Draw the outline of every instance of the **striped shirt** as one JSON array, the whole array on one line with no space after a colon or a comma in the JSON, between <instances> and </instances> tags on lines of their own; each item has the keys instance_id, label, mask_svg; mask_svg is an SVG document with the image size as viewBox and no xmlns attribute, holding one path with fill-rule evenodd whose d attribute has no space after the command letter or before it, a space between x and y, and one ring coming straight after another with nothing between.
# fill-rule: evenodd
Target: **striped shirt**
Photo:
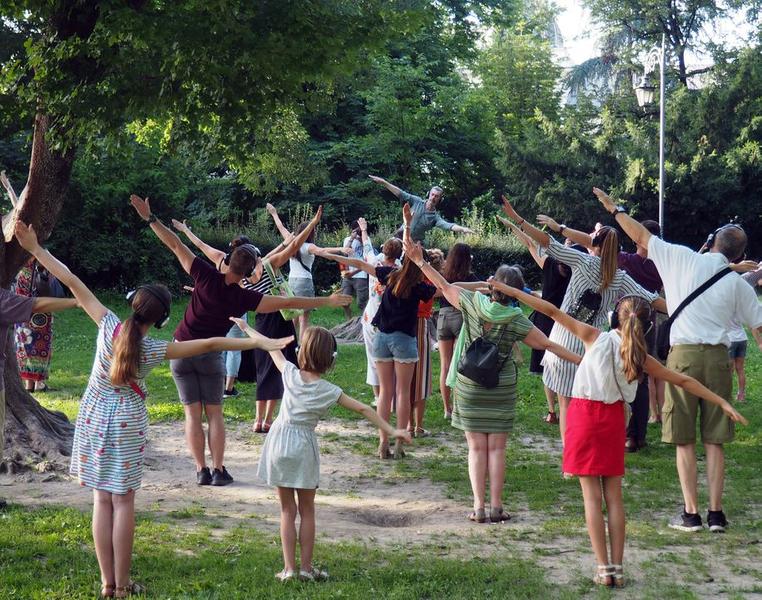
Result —
<instances>
[{"instance_id":1,"label":"striped shirt","mask_svg":"<svg viewBox=\"0 0 762 600\"><path fill-rule=\"evenodd\" d=\"M540 255L547 255L571 267L572 273L567 290L560 308L563 312L574 313L578 307L580 298L586 291L597 292L602 296L600 306L592 318L589 324L600 329L606 328L608 313L620 297L631 295L641 297L652 303L659 296L647 291L632 280L626 273L618 269L611 284L604 290L600 290L601 280L601 261L598 257L566 247L551 238L550 246L540 249ZM544 367L543 381L552 391L570 398L577 366L558 357L550 352L546 352L542 363ZM584 354L584 347L581 341L558 323L554 323L549 339L580 355Z\"/></svg>"}]
</instances>

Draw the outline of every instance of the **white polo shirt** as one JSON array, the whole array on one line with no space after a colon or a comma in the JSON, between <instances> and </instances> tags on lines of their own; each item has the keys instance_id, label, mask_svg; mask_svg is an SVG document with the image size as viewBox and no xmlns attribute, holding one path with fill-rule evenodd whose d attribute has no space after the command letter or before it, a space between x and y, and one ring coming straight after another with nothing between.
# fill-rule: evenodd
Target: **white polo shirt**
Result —
<instances>
[{"instance_id":1,"label":"white polo shirt","mask_svg":"<svg viewBox=\"0 0 762 600\"><path fill-rule=\"evenodd\" d=\"M671 327L670 340L671 345L688 344L723 344L730 347L729 329L734 317L742 324L754 328L762 326L762 307L757 300L755 290L736 273L730 273L722 278L699 296L682 311ZM648 246L648 256L655 264L664 284L664 291L668 310L671 315L685 298L713 275L728 266L729 262L725 256L716 252L700 254L684 246L667 243L652 234Z\"/></svg>"}]
</instances>

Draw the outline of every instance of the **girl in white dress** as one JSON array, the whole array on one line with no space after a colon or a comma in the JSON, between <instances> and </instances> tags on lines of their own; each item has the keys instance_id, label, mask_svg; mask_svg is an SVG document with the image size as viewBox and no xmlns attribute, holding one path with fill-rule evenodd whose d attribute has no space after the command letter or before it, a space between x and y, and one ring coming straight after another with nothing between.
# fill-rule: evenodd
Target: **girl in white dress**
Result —
<instances>
[{"instance_id":1,"label":"girl in white dress","mask_svg":"<svg viewBox=\"0 0 762 600\"><path fill-rule=\"evenodd\" d=\"M360 414L391 437L410 443L411 435L404 429L394 429L370 407L348 396L337 386L320 377L334 365L337 347L335 337L323 327L309 327L303 332L298 357L298 367L285 359L281 350L270 352L275 365L282 373L284 392L280 411L266 438L259 463L258 475L269 484L277 488L281 509L280 529L284 563L284 569L275 576L282 581L297 577L296 556L296 517L298 512L301 518L299 530L301 565L298 576L306 580L327 579L327 573L315 568L312 563L315 533L314 497L319 483L320 458L315 429L318 422L335 403ZM243 331L252 336L257 334L244 320L231 318Z\"/></svg>"}]
</instances>

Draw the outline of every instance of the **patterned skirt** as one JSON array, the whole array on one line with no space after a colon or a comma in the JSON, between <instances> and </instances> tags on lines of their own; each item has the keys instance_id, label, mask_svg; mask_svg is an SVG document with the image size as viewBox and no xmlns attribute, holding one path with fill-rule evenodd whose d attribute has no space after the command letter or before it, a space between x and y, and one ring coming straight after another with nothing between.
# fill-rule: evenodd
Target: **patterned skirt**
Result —
<instances>
[{"instance_id":1,"label":"patterned skirt","mask_svg":"<svg viewBox=\"0 0 762 600\"><path fill-rule=\"evenodd\" d=\"M452 427L468 432L495 433L508 433L512 431L515 413L517 378L517 369L513 360L507 360L500 375L498 387L487 389L462 375L458 374L453 396Z\"/></svg>"},{"instance_id":2,"label":"patterned skirt","mask_svg":"<svg viewBox=\"0 0 762 600\"><path fill-rule=\"evenodd\" d=\"M411 390L410 399L413 406L419 402L425 400L430 396L432 388L431 347L431 343L428 331L428 318L422 317L418 317L417 322L416 339L419 359L418 359L411 383Z\"/></svg>"},{"instance_id":3,"label":"patterned skirt","mask_svg":"<svg viewBox=\"0 0 762 600\"><path fill-rule=\"evenodd\" d=\"M33 313L29 322L17 324L15 328L16 354L20 375L22 379L33 381L44 381L48 379L52 347L52 337L53 315L49 313Z\"/></svg>"}]
</instances>

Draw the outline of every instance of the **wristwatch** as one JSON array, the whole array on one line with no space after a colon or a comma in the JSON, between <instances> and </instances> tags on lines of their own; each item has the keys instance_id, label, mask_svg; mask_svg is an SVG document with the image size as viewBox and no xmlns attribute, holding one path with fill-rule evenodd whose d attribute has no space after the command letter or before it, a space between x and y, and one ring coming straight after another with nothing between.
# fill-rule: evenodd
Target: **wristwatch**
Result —
<instances>
[{"instance_id":1,"label":"wristwatch","mask_svg":"<svg viewBox=\"0 0 762 600\"><path fill-rule=\"evenodd\" d=\"M147 222L149 225L159 220L158 219L155 215L156 214L151 213L148 218L147 221Z\"/></svg>"},{"instance_id":2,"label":"wristwatch","mask_svg":"<svg viewBox=\"0 0 762 600\"><path fill-rule=\"evenodd\" d=\"M559 226L558 234L563 235L564 230L567 228L565 224L563 224Z\"/></svg>"},{"instance_id":3,"label":"wristwatch","mask_svg":"<svg viewBox=\"0 0 762 600\"><path fill-rule=\"evenodd\" d=\"M620 205L618 205L611 211L611 215L615 217L616 217L617 214L622 213L627 213L626 209Z\"/></svg>"}]
</instances>

